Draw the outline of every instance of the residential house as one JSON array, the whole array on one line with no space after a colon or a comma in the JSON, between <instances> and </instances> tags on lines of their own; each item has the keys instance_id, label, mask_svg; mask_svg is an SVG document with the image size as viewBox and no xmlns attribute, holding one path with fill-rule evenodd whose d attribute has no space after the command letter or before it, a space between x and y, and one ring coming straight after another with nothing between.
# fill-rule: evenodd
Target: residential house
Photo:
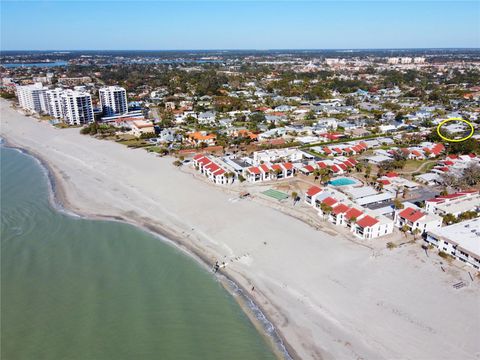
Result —
<instances>
[{"instance_id":1,"label":"residential house","mask_svg":"<svg viewBox=\"0 0 480 360\"><path fill-rule=\"evenodd\" d=\"M405 224L408 228L408 232L409 231L413 233L417 228L421 234L440 228L442 224L442 218L437 215L428 213L423 211L419 208L413 204L406 202L404 204L405 208L396 210L394 219L396 227L402 228Z\"/></svg>"}]
</instances>

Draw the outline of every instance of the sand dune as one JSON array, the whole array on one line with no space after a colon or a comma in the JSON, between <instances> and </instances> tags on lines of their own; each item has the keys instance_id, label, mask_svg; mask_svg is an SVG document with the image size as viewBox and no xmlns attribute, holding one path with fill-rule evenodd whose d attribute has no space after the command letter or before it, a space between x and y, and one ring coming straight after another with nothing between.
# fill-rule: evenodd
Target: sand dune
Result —
<instances>
[{"instance_id":1,"label":"sand dune","mask_svg":"<svg viewBox=\"0 0 480 360\"><path fill-rule=\"evenodd\" d=\"M351 242L340 235L332 236L278 211L249 199L230 202L232 196L174 167L171 158L158 158L142 150L131 150L119 144L80 135L78 129L56 129L45 123L24 116L9 108L8 102L1 101L1 135L15 145L31 151L46 161L56 175L66 203L73 211L94 216L117 216L158 231L166 231L181 244L211 263L217 259L228 264L223 271L246 289L256 288L251 295L272 321L288 344L293 356L304 359L474 359L480 357L480 295L478 281L471 283L468 273L452 267L445 273L441 271L438 256L426 257L416 244L388 251L382 244L375 253L370 249ZM460 290L454 290L451 285L462 280L470 285Z\"/></svg>"}]
</instances>

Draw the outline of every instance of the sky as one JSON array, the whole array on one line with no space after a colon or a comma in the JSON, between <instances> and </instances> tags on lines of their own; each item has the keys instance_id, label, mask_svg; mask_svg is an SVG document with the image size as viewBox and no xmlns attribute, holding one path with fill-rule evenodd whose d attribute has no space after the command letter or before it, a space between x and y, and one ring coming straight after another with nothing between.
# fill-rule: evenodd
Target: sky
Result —
<instances>
[{"instance_id":1,"label":"sky","mask_svg":"<svg viewBox=\"0 0 480 360\"><path fill-rule=\"evenodd\" d=\"M411 0L341 1L191 1L43 1L0 0L0 50L182 50L205 49L342 49L383 48L419 48L480 47L480 1L415 1Z\"/></svg>"}]
</instances>

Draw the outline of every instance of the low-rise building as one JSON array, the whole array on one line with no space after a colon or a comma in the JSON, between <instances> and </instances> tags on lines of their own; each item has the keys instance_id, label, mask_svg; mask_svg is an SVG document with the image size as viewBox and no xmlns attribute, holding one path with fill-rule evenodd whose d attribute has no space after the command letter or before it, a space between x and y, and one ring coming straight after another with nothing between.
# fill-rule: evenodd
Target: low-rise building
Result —
<instances>
[{"instance_id":1,"label":"low-rise building","mask_svg":"<svg viewBox=\"0 0 480 360\"><path fill-rule=\"evenodd\" d=\"M258 182L270 180L276 180L293 177L295 172L295 169L292 163L287 162L285 163L278 163L274 164L268 163L264 163L258 166L252 166L245 169L243 175L248 181L253 183Z\"/></svg>"},{"instance_id":2,"label":"low-rise building","mask_svg":"<svg viewBox=\"0 0 480 360\"><path fill-rule=\"evenodd\" d=\"M130 123L131 128L132 132L136 137L140 137L141 135L146 134L155 133L154 125L151 122L143 120L135 120Z\"/></svg>"},{"instance_id":3,"label":"low-rise building","mask_svg":"<svg viewBox=\"0 0 480 360\"><path fill-rule=\"evenodd\" d=\"M215 159L201 154L199 154L194 157L192 162L196 170L203 174L210 180L216 184L224 185L233 183L235 177L235 173L223 162L219 159Z\"/></svg>"},{"instance_id":4,"label":"low-rise building","mask_svg":"<svg viewBox=\"0 0 480 360\"><path fill-rule=\"evenodd\" d=\"M472 190L468 191L464 191L442 196L440 196L425 201L425 210L429 213L443 216L447 214L451 214L455 216L467 211L477 211L480 207L480 195L478 190Z\"/></svg>"},{"instance_id":5,"label":"low-rise building","mask_svg":"<svg viewBox=\"0 0 480 360\"><path fill-rule=\"evenodd\" d=\"M465 221L433 230L427 232L426 241L436 247L440 250L473 267L476 269L480 269L480 218L476 218L474 219Z\"/></svg>"},{"instance_id":6,"label":"low-rise building","mask_svg":"<svg viewBox=\"0 0 480 360\"><path fill-rule=\"evenodd\" d=\"M311 186L306 192L304 202L317 209L319 215L325 218L333 224L339 226L343 226L349 229L352 234L362 239L372 239L392 233L394 225L393 221L385 216L374 213L366 209L361 209L357 207L350 201L339 193L332 190L328 190L315 186ZM322 209L322 203L331 210L325 213Z\"/></svg>"},{"instance_id":7,"label":"low-rise building","mask_svg":"<svg viewBox=\"0 0 480 360\"><path fill-rule=\"evenodd\" d=\"M406 225L409 231L413 233L417 228L421 234L440 228L442 224L442 218L438 215L426 213L419 208L413 204L406 202L404 203L405 209L400 209L395 211L395 216L394 220L397 227L401 228Z\"/></svg>"}]
</instances>

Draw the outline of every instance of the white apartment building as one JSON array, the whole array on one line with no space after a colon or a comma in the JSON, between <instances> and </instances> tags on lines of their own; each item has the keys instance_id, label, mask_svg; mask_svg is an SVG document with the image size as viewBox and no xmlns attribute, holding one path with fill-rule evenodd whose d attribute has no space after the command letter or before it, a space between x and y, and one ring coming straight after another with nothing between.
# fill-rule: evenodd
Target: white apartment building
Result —
<instances>
[{"instance_id":1,"label":"white apartment building","mask_svg":"<svg viewBox=\"0 0 480 360\"><path fill-rule=\"evenodd\" d=\"M119 115L124 114L128 112L128 108L126 92L124 88L117 86L109 86L100 89L99 94L100 102L102 110L104 116L108 116Z\"/></svg>"},{"instance_id":2,"label":"white apartment building","mask_svg":"<svg viewBox=\"0 0 480 360\"><path fill-rule=\"evenodd\" d=\"M367 209L357 207L343 195L331 189L320 188L313 185L305 194L305 202L311 206L317 209L319 216L325 218L332 223L338 226L342 226L348 228L351 233L357 237L363 239L373 239L393 233L394 224L393 220L381 215L375 213ZM322 204L330 206L331 210L328 214L323 213L322 208Z\"/></svg>"},{"instance_id":3,"label":"white apartment building","mask_svg":"<svg viewBox=\"0 0 480 360\"><path fill-rule=\"evenodd\" d=\"M480 269L480 218L476 218L471 220L461 222L430 231L428 231L427 236L425 240L429 243L435 246L441 251L453 256L457 259L467 264L472 266L476 269Z\"/></svg>"},{"instance_id":4,"label":"white apartment building","mask_svg":"<svg viewBox=\"0 0 480 360\"><path fill-rule=\"evenodd\" d=\"M46 94L47 88L40 83L36 83L32 85L16 86L17 95L20 106L24 109L30 110L39 113L48 111L46 103Z\"/></svg>"},{"instance_id":5,"label":"white apartment building","mask_svg":"<svg viewBox=\"0 0 480 360\"><path fill-rule=\"evenodd\" d=\"M417 228L421 234L441 228L442 222L442 218L435 214L428 213L423 211L418 207L413 204L408 202L404 202L405 209L397 209L395 212L394 222L397 227L402 228L405 224L408 228L408 232L409 231L413 233Z\"/></svg>"},{"instance_id":6,"label":"white apartment building","mask_svg":"<svg viewBox=\"0 0 480 360\"><path fill-rule=\"evenodd\" d=\"M47 112L53 117L57 119L63 118L63 116L61 96L64 90L61 88L57 88L55 89L46 91L46 100Z\"/></svg>"},{"instance_id":7,"label":"white apartment building","mask_svg":"<svg viewBox=\"0 0 480 360\"><path fill-rule=\"evenodd\" d=\"M451 214L457 216L466 211L475 211L480 208L480 195L478 190L469 190L467 191L463 191L430 199L425 201L425 210L429 213L443 216L447 214Z\"/></svg>"},{"instance_id":8,"label":"white apartment building","mask_svg":"<svg viewBox=\"0 0 480 360\"><path fill-rule=\"evenodd\" d=\"M71 125L78 125L87 124L94 121L94 117L91 96L88 92L71 90L64 90L61 95L61 104L63 115L64 120Z\"/></svg>"}]
</instances>

